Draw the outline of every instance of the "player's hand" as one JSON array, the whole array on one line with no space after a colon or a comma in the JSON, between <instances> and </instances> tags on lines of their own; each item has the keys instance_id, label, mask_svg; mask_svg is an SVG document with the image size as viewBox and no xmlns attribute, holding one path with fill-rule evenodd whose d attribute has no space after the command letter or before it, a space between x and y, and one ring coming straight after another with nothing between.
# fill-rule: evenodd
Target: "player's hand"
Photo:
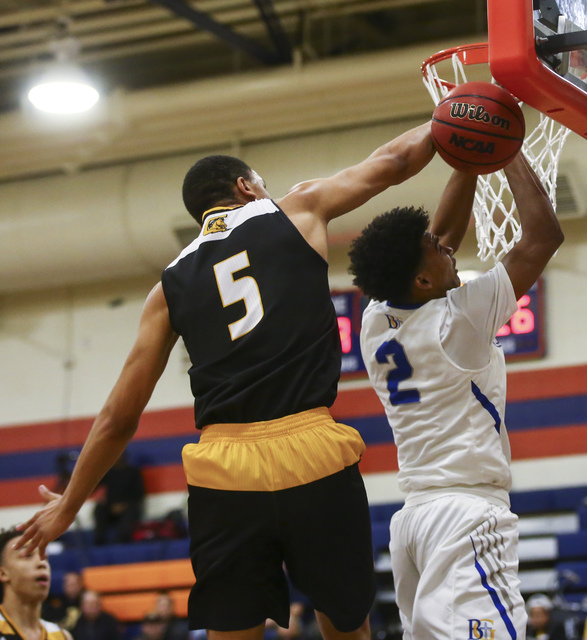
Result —
<instances>
[{"instance_id":1,"label":"player's hand","mask_svg":"<svg viewBox=\"0 0 587 640\"><path fill-rule=\"evenodd\" d=\"M71 517L63 513L63 496L52 492L43 485L39 485L39 493L46 505L27 521L18 525L16 530L23 531L22 535L15 539L14 550L25 550L28 554L38 548L41 558L45 560L47 544L61 535L69 528L75 516Z\"/></svg>"}]
</instances>

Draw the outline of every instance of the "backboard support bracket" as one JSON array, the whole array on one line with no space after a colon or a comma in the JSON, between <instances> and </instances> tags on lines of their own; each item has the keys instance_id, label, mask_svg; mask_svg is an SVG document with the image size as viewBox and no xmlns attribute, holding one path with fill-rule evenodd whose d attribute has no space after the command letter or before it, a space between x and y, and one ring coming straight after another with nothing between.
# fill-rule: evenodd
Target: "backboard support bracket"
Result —
<instances>
[{"instance_id":1,"label":"backboard support bracket","mask_svg":"<svg viewBox=\"0 0 587 640\"><path fill-rule=\"evenodd\" d=\"M565 52L569 52L575 50L587 50L587 30L558 34L536 38L537 48L545 54L553 54Z\"/></svg>"},{"instance_id":2,"label":"backboard support bracket","mask_svg":"<svg viewBox=\"0 0 587 640\"><path fill-rule=\"evenodd\" d=\"M522 101L587 139L587 84L582 73L577 73L573 59L585 50L585 25L576 25L562 14L555 0L488 0L489 65L494 79ZM544 56L537 48L536 36L540 37L539 44L550 49ZM566 71L573 66L574 75ZM576 42L582 45L578 48L573 47Z\"/></svg>"}]
</instances>

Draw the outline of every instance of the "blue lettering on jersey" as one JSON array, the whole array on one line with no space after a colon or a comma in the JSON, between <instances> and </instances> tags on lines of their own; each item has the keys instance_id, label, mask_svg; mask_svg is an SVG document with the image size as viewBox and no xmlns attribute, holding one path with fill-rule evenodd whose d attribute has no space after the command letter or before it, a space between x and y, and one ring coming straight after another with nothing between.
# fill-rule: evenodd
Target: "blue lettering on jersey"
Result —
<instances>
[{"instance_id":1,"label":"blue lettering on jersey","mask_svg":"<svg viewBox=\"0 0 587 640\"><path fill-rule=\"evenodd\" d=\"M384 316L387 318L389 326L392 329L399 329L402 323L402 321L396 317L389 315Z\"/></svg>"},{"instance_id":2,"label":"blue lettering on jersey","mask_svg":"<svg viewBox=\"0 0 587 640\"><path fill-rule=\"evenodd\" d=\"M396 368L390 370L387 374L387 387L390 393L390 401L393 406L414 403L420 402L420 392L416 389L411 389L399 390L398 386L400 382L407 380L413 375L413 368L408 360L403 347L397 340L393 339L382 344L376 351L376 359L379 364L389 365L389 357L391 357Z\"/></svg>"},{"instance_id":3,"label":"blue lettering on jersey","mask_svg":"<svg viewBox=\"0 0 587 640\"><path fill-rule=\"evenodd\" d=\"M493 640L495 636L495 631L493 627L493 621L488 619L469 619L469 640L473 640L484 639Z\"/></svg>"}]
</instances>

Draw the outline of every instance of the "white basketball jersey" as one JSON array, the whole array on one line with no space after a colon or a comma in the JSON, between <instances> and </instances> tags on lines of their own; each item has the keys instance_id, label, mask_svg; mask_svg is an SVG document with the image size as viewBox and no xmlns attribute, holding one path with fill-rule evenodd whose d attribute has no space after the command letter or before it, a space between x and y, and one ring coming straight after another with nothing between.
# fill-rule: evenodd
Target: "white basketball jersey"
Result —
<instances>
[{"instance_id":1,"label":"white basketball jersey","mask_svg":"<svg viewBox=\"0 0 587 640\"><path fill-rule=\"evenodd\" d=\"M504 422L506 391L505 361L503 351L495 339L496 332L517 309L514 292L506 270L501 263L481 277L447 293L446 298L436 299L418 307L398 308L384 302L372 301L364 312L361 333L361 348L370 379L385 408L398 450L399 473L398 478L400 489L416 499L422 491L429 495L431 489L454 489L497 498L509 504L508 492L511 485L509 442Z\"/></svg>"}]
</instances>

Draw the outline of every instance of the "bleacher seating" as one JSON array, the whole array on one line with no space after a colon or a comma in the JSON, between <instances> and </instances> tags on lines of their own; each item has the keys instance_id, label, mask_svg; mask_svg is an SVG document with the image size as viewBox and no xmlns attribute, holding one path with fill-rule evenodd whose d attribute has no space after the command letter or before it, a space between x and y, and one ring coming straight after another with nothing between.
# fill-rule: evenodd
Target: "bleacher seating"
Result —
<instances>
[{"instance_id":1,"label":"bleacher seating","mask_svg":"<svg viewBox=\"0 0 587 640\"><path fill-rule=\"evenodd\" d=\"M48 548L52 572L52 593L58 595L62 594L63 575L67 572L75 571L80 572L86 567L118 565L136 563L144 563L189 558L189 539L180 539L160 540L126 544L116 544L100 546L88 546L68 548L58 544Z\"/></svg>"},{"instance_id":2,"label":"bleacher seating","mask_svg":"<svg viewBox=\"0 0 587 640\"><path fill-rule=\"evenodd\" d=\"M519 516L520 538L518 552L520 560L520 575L522 592L527 595L540 591L553 592L561 588L573 595L573 599L580 601L576 594L583 593L583 597L587 596L587 493L587 487L571 487L560 489L549 489L511 493L512 510ZM371 505L372 530L376 570L381 573L387 573L391 571L388 549L389 537L389 519L400 507L400 503Z\"/></svg>"},{"instance_id":3,"label":"bleacher seating","mask_svg":"<svg viewBox=\"0 0 587 640\"><path fill-rule=\"evenodd\" d=\"M557 555L560 560L579 559L587 559L587 528L574 533L561 534L557 536L558 546L558 553Z\"/></svg>"},{"instance_id":4,"label":"bleacher seating","mask_svg":"<svg viewBox=\"0 0 587 640\"><path fill-rule=\"evenodd\" d=\"M390 534L389 529L390 520L394 513L401 509L403 503L388 503L386 504L379 504L370 506L370 511L372 527L373 550L376 555L387 550L389 543Z\"/></svg>"},{"instance_id":5,"label":"bleacher seating","mask_svg":"<svg viewBox=\"0 0 587 640\"><path fill-rule=\"evenodd\" d=\"M123 621L137 622L153 607L157 591L163 588L169 589L180 615L185 615L189 590L194 581L189 559L189 539L158 540L129 544L98 547L87 544L88 534L78 532L65 538L66 543L60 551L50 557L53 573L52 592L57 593L61 587L63 574L67 571L83 571L87 587L98 590L103 596L105 608ZM513 511L519 515L520 531L519 555L522 590L526 597L538 591L552 592L563 587L568 601L581 602L587 593L587 487L573 487L565 489L514 492L511 497ZM389 522L393 514L401 508L401 503L375 504L370 507L376 570L382 576L390 576L389 548ZM388 577L382 580L381 601L393 602L395 595Z\"/></svg>"},{"instance_id":6,"label":"bleacher seating","mask_svg":"<svg viewBox=\"0 0 587 640\"><path fill-rule=\"evenodd\" d=\"M389 547L390 535L389 522L372 522L372 540L374 553L377 554L383 552Z\"/></svg>"},{"instance_id":7,"label":"bleacher seating","mask_svg":"<svg viewBox=\"0 0 587 640\"><path fill-rule=\"evenodd\" d=\"M189 540L186 538L150 541L127 544L117 544L101 546L95 546L89 549L88 560L88 566L95 566L143 562L150 562L179 559L189 557Z\"/></svg>"},{"instance_id":8,"label":"bleacher seating","mask_svg":"<svg viewBox=\"0 0 587 640\"><path fill-rule=\"evenodd\" d=\"M191 563L187 558L171 560L155 561L88 567L83 570L83 578L86 588L99 592L102 596L104 609L114 615L123 622L130 622L140 620L153 608L158 591L166 589L174 600L176 613L181 617L187 616L187 601L194 579Z\"/></svg>"},{"instance_id":9,"label":"bleacher seating","mask_svg":"<svg viewBox=\"0 0 587 640\"><path fill-rule=\"evenodd\" d=\"M511 508L513 512L519 515L537 513L553 513L567 511L572 511L577 512L582 505L587 497L587 487L574 487L538 490L521 492L512 492L511 497Z\"/></svg>"},{"instance_id":10,"label":"bleacher seating","mask_svg":"<svg viewBox=\"0 0 587 640\"><path fill-rule=\"evenodd\" d=\"M123 622L140 621L153 607L158 590L167 589L175 602L178 615L187 615L187 598L194 579L189 559L189 539L184 538L125 544L64 548L59 543L49 548L52 571L52 594L61 595L64 573L71 571L83 572L85 586L102 594L104 608ZM66 541L71 542L70 536Z\"/></svg>"}]
</instances>

